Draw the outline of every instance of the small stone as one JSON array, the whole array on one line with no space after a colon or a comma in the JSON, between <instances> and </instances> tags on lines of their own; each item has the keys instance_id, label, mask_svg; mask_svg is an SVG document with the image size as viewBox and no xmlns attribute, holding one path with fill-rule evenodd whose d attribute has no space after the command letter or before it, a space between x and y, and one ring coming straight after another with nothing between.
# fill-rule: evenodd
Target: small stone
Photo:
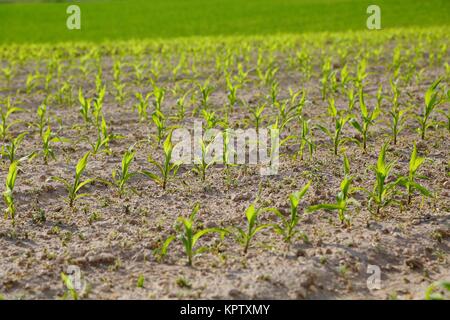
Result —
<instances>
[{"instance_id":1,"label":"small stone","mask_svg":"<svg viewBox=\"0 0 450 320\"><path fill-rule=\"evenodd\" d=\"M228 293L228 295L234 298L236 298L242 296L242 292L237 289L231 289Z\"/></svg>"}]
</instances>

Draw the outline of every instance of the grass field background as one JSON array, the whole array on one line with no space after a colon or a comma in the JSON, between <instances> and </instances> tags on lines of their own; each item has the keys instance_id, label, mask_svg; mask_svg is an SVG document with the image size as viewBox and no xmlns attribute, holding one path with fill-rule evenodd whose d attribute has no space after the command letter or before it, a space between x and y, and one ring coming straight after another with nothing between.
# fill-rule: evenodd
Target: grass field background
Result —
<instances>
[{"instance_id":1,"label":"grass field background","mask_svg":"<svg viewBox=\"0 0 450 320\"><path fill-rule=\"evenodd\" d=\"M388 0L376 1L354 0L169 0L111 0L90 1L0 1L0 43L48 42L85 40L98 41L103 40L182 37L191 36L242 35L357 30L366 29L366 10L369 4L378 4L382 11L382 29L400 27L450 25L450 0ZM66 25L67 14L66 8L73 3L81 7L82 30L67 30Z\"/></svg>"}]
</instances>

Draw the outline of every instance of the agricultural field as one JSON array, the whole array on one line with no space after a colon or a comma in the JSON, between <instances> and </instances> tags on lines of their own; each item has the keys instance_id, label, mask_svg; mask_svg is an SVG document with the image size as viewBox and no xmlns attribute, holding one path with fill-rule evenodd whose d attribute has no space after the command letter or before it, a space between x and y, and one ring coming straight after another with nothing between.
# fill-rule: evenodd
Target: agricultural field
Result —
<instances>
[{"instance_id":1,"label":"agricultural field","mask_svg":"<svg viewBox=\"0 0 450 320\"><path fill-rule=\"evenodd\" d=\"M0 298L11 299L433 299L448 298L450 217L450 77L449 26L401 26L379 31L351 31L304 33L240 34L184 37L182 33L172 37L126 40L119 36L113 41L21 41L12 44L7 38L0 46L1 172L4 219L0 220ZM268 139L265 150L269 155L269 163L251 163L249 154L243 163L236 163L238 148L229 132L252 132L257 135L265 131L278 133L278 139ZM181 132L189 133L189 161L178 161L179 143L174 136ZM79 287L68 276L68 270L80 270ZM266 165L278 164L270 174L261 174ZM199 123L203 134L198 138L194 132ZM371 282L379 270L379 281Z\"/></svg>"}]
</instances>

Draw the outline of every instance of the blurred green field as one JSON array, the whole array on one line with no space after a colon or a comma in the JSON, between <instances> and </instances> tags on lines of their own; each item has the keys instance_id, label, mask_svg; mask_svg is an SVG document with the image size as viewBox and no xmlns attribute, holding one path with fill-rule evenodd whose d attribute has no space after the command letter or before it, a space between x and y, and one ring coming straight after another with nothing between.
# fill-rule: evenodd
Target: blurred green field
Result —
<instances>
[{"instance_id":1,"label":"blurred green field","mask_svg":"<svg viewBox=\"0 0 450 320\"><path fill-rule=\"evenodd\" d=\"M193 36L274 34L279 33L295 33L331 31L362 30L366 28L366 8L375 1L361 0L138 0L95 0L93 1L76 1L30 2L16 1L8 2L0 1L0 43L13 43L35 42L120 40L150 38L167 38ZM441 26L450 24L450 0L380 0L375 2L380 6L382 11L382 29L390 28L414 26ZM71 30L66 29L66 8L73 3L78 4L81 9L82 30Z\"/></svg>"}]
</instances>

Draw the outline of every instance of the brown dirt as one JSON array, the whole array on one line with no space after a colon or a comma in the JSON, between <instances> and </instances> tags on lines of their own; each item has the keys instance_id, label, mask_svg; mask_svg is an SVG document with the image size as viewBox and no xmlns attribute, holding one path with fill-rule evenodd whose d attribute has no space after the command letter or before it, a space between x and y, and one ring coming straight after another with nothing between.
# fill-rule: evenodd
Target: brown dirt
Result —
<instances>
[{"instance_id":1,"label":"brown dirt","mask_svg":"<svg viewBox=\"0 0 450 320\"><path fill-rule=\"evenodd\" d=\"M254 200L261 185L261 205L289 211L288 196L312 179L312 186L300 205L302 209L311 204L333 201L343 177L341 157L333 156L329 139L316 129L317 151L312 161L293 159L299 144L282 148L279 175L260 177L257 166L232 167L232 183L226 183L223 167L214 166L207 172L207 180L204 184L187 166L183 166L165 191L144 176L135 176L127 186L136 189L119 198L116 189L98 182L84 189L90 196L78 200L72 210L62 199L67 195L62 185L48 178L52 176L72 177L76 162L91 146L81 138L95 139L96 129L84 127L76 101L72 107L50 98L49 109L52 115L52 129L73 142L55 144L56 159L45 165L41 156L21 165L16 188L17 220L15 229L9 220L0 220L0 292L5 298L52 299L62 296L64 288L59 274L70 265L78 265L89 288L83 298L116 299L216 298L273 299L350 299L423 298L426 287L432 282L450 278L450 269L448 263L450 224L449 134L444 126L431 127L427 139L418 143L419 154L428 158L419 171L429 179L422 182L438 196L434 200L415 195L411 206L388 205L378 216L369 212L365 195L361 192L355 195L362 205L351 208L352 226L347 228L338 223L337 214L322 211L308 215L303 214L298 227L310 240L296 239L288 252L279 235L268 229L256 236L246 256L242 255L242 247L229 235L221 242L217 236L208 236L199 241L210 250L194 257L194 267L187 266L181 243L173 242L163 263L156 260L153 251L172 233L178 216L189 214L194 203L201 202L201 210L197 217L197 227L245 226L245 210ZM112 170L119 167L122 154L129 146L155 132L154 125L139 123L137 113L131 110L136 90L150 91L152 86L143 82L138 89L130 67L124 67L122 79L130 96L121 108L114 100L111 56L107 51L102 58L103 74L108 90L103 110L111 131L125 137L111 143L112 155L98 154L90 158L85 176L111 179ZM21 65L8 89L4 79L0 78L1 98L11 95L18 106L25 108L25 112L12 116L25 122L11 127L11 137L25 131L30 132L18 151L21 156L40 149L40 139L36 129L25 124L36 120L36 109L46 95L41 83L28 95L23 90L26 77L38 61L43 74L48 61L38 57ZM308 100L303 113L314 122L330 124L326 117L327 102L321 99L318 79L320 56L313 55L313 75L311 80L304 80L297 69L289 66L288 59L299 47L287 43L285 50L277 50L275 62L279 65L280 99L288 98L288 86L297 89L304 85L308 90ZM211 76L211 82L216 88L209 103L221 116L226 102L225 79L214 72L215 65L210 53L196 55L198 74L193 76L186 72L173 82L166 58L162 62L161 75L157 83L168 91L162 111L174 116L176 98L194 85L186 80ZM382 118L371 128L367 154L352 142L346 145L355 186L371 189L375 177L369 166L375 164L380 147L388 138L388 103L385 99ZM369 64L370 75L366 81L368 105L372 107L377 86L382 82L385 94L390 96L388 65L396 39L382 43L385 53L380 59L370 57ZM401 102L412 102L418 113L423 104L423 94L431 81L444 72L442 64L429 65L425 57L417 61L418 69L424 69L423 80L402 86ZM411 113L397 146L388 147L388 160L397 160L393 174L406 174L413 142L420 139L416 131L417 123ZM257 50L251 46L250 62L243 61L244 69L251 70L248 83L238 91L238 96L254 106L265 101L270 88L261 85L253 68ZM92 61L84 62L90 69L89 77L85 80L77 69L79 58L71 56L60 59L66 65L62 77L74 84L74 99L81 84L90 97L94 91L95 68ZM160 148L153 142L140 145L131 170L154 169L146 160L148 155L161 159ZM366 283L368 264L381 267L381 290L369 290ZM240 103L230 119L234 127L251 126L248 110ZM153 53L137 57L150 63L167 56L152 47ZM340 61L333 43L322 47L335 61ZM182 124L188 127L195 117L190 114L194 107L188 101L187 117ZM277 218L268 213L261 216L261 222L278 222ZM1 182L6 178L8 161L2 159ZM345 109L347 99L338 93L337 106ZM350 70L354 70L356 51L350 50ZM348 125L343 132L345 136L358 136ZM141 274L145 279L143 288L137 288L136 281ZM36 221L41 209L46 221ZM296 134L299 127L294 123L289 129ZM55 79L52 83L52 92L60 85ZM432 50L426 42L423 50ZM436 112L434 120L443 120ZM265 125L274 118L267 116Z\"/></svg>"}]
</instances>

